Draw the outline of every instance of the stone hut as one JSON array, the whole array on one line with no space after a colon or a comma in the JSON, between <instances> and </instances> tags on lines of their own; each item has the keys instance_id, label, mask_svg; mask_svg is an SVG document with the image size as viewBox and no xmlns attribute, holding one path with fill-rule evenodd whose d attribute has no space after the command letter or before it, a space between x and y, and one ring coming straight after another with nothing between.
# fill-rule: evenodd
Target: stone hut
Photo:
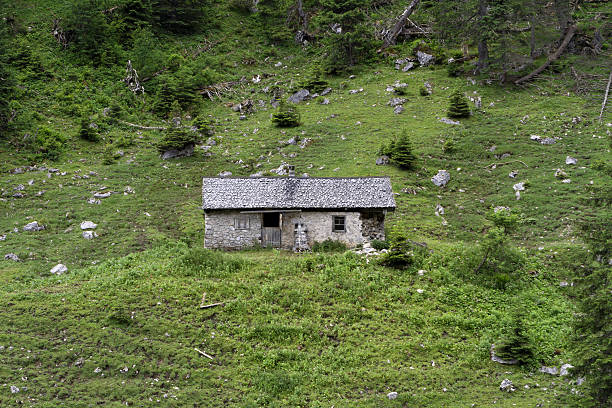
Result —
<instances>
[{"instance_id":1,"label":"stone hut","mask_svg":"<svg viewBox=\"0 0 612 408\"><path fill-rule=\"evenodd\" d=\"M375 239L385 239L384 222L386 213L395 209L395 203L389 177L335 178L286 177L222 178L203 178L202 198L205 221L205 248L240 249L259 245L298 251L307 250L315 243L329 239L341 241L350 247Z\"/></svg>"}]
</instances>

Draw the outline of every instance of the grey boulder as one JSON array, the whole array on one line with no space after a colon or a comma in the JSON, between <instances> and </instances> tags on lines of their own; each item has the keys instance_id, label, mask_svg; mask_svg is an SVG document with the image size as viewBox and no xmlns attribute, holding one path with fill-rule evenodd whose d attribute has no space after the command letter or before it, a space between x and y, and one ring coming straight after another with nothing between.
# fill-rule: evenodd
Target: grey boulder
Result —
<instances>
[{"instance_id":1,"label":"grey boulder","mask_svg":"<svg viewBox=\"0 0 612 408\"><path fill-rule=\"evenodd\" d=\"M450 180L450 174L448 171L444 170L439 170L437 174L433 176L431 180L435 185L439 187L443 187L447 185L447 184Z\"/></svg>"},{"instance_id":2,"label":"grey boulder","mask_svg":"<svg viewBox=\"0 0 612 408\"><path fill-rule=\"evenodd\" d=\"M40 231L45 229L45 226L39 224L38 222L34 221L33 222L26 224L23 228L24 231Z\"/></svg>"}]
</instances>

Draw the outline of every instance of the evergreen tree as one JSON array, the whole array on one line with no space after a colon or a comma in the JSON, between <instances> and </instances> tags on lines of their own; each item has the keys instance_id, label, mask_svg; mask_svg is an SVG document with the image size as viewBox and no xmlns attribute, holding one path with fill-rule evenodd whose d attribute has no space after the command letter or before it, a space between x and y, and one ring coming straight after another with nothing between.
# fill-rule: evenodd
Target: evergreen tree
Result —
<instances>
[{"instance_id":1,"label":"evergreen tree","mask_svg":"<svg viewBox=\"0 0 612 408\"><path fill-rule=\"evenodd\" d=\"M278 108L277 112L273 114L272 121L277 127L295 127L300 125L300 116L298 111L296 107L288 105L285 101L281 101Z\"/></svg>"},{"instance_id":2,"label":"evergreen tree","mask_svg":"<svg viewBox=\"0 0 612 408\"><path fill-rule=\"evenodd\" d=\"M79 136L83 139L89 141L95 142L99 140L99 136L96 128L90 127L90 122L87 117L83 117L81 121L79 132Z\"/></svg>"},{"instance_id":3,"label":"evergreen tree","mask_svg":"<svg viewBox=\"0 0 612 408\"><path fill-rule=\"evenodd\" d=\"M612 400L612 302L611 298L612 288L612 234L612 177L606 175L606 182L600 187L591 187L587 201L592 211L587 215L588 219L580 225L583 237L590 251L590 258L584 268L576 268L581 272L578 278L577 286L579 293L579 310L574 325L573 345L575 350L575 372L587 378L586 384L590 401L585 401L584 406L608 406Z\"/></svg>"},{"instance_id":4,"label":"evergreen tree","mask_svg":"<svg viewBox=\"0 0 612 408\"><path fill-rule=\"evenodd\" d=\"M169 31L176 33L187 33L199 31L205 15L205 10L208 0L152 0L153 19L156 24Z\"/></svg>"},{"instance_id":5,"label":"evergreen tree","mask_svg":"<svg viewBox=\"0 0 612 408\"><path fill-rule=\"evenodd\" d=\"M9 43L8 34L4 25L0 29L0 139L4 139L5 131L8 129L11 115L10 102L14 93L15 87L15 82L7 60L9 47Z\"/></svg>"},{"instance_id":6,"label":"evergreen tree","mask_svg":"<svg viewBox=\"0 0 612 408\"><path fill-rule=\"evenodd\" d=\"M407 169L411 169L414 165L416 158L412 151L412 146L410 138L408 134L404 131L396 141L392 144L391 149L391 160L397 165L401 168Z\"/></svg>"},{"instance_id":7,"label":"evergreen tree","mask_svg":"<svg viewBox=\"0 0 612 408\"><path fill-rule=\"evenodd\" d=\"M530 363L533 357L533 352L530 345L530 341L527 335L525 325L525 314L523 310L515 313L512 318L512 324L510 333L498 344L495 351L497 356L503 359L510 360L517 360L520 365L524 365Z\"/></svg>"},{"instance_id":8,"label":"evergreen tree","mask_svg":"<svg viewBox=\"0 0 612 408\"><path fill-rule=\"evenodd\" d=\"M157 150L161 153L171 150L181 150L191 145L192 146L199 142L199 134L183 127L174 125L165 131L163 137L157 144Z\"/></svg>"},{"instance_id":9,"label":"evergreen tree","mask_svg":"<svg viewBox=\"0 0 612 408\"><path fill-rule=\"evenodd\" d=\"M447 114L450 118L460 118L469 117L471 113L469 108L467 99L461 91L457 90L450 96L449 108Z\"/></svg>"}]
</instances>

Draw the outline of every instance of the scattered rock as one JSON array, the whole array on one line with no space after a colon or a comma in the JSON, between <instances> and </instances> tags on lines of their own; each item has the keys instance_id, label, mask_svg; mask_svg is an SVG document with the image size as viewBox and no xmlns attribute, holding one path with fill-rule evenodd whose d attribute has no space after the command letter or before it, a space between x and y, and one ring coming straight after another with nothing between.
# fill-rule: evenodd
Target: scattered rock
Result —
<instances>
[{"instance_id":1,"label":"scattered rock","mask_svg":"<svg viewBox=\"0 0 612 408\"><path fill-rule=\"evenodd\" d=\"M420 289L416 289L417 293L421 294L424 293L424 290L419 288Z\"/></svg>"},{"instance_id":2,"label":"scattered rock","mask_svg":"<svg viewBox=\"0 0 612 408\"><path fill-rule=\"evenodd\" d=\"M331 92L332 90L332 88L330 87L326 88L320 93L321 96L325 96Z\"/></svg>"},{"instance_id":3,"label":"scattered rock","mask_svg":"<svg viewBox=\"0 0 612 408\"><path fill-rule=\"evenodd\" d=\"M90 204L94 204L97 205L101 204L101 201L99 199L91 198L86 201Z\"/></svg>"},{"instance_id":4,"label":"scattered rock","mask_svg":"<svg viewBox=\"0 0 612 408\"><path fill-rule=\"evenodd\" d=\"M573 368L574 366L570 365L572 364L565 364L561 365L559 375L561 376L565 376L569 375L569 369Z\"/></svg>"},{"instance_id":5,"label":"scattered rock","mask_svg":"<svg viewBox=\"0 0 612 408\"><path fill-rule=\"evenodd\" d=\"M356 94L362 92L363 92L363 88L359 88L361 89L354 89L349 91L349 94Z\"/></svg>"},{"instance_id":6,"label":"scattered rock","mask_svg":"<svg viewBox=\"0 0 612 408\"><path fill-rule=\"evenodd\" d=\"M412 62L408 62L402 69L403 72L406 72L410 70L414 67L414 63Z\"/></svg>"},{"instance_id":7,"label":"scattered rock","mask_svg":"<svg viewBox=\"0 0 612 408\"><path fill-rule=\"evenodd\" d=\"M554 174L555 177L558 178L564 178L568 176L566 172L562 169L561 168L557 168Z\"/></svg>"},{"instance_id":8,"label":"scattered rock","mask_svg":"<svg viewBox=\"0 0 612 408\"><path fill-rule=\"evenodd\" d=\"M398 393L396 392L390 392L387 394L387 398L390 400L393 400L397 398L398 397Z\"/></svg>"},{"instance_id":9,"label":"scattered rock","mask_svg":"<svg viewBox=\"0 0 612 408\"><path fill-rule=\"evenodd\" d=\"M417 51L417 56L419 63L421 66L425 66L429 65L433 62L434 58L433 55L431 55L421 51Z\"/></svg>"},{"instance_id":10,"label":"scattered rock","mask_svg":"<svg viewBox=\"0 0 612 408\"><path fill-rule=\"evenodd\" d=\"M552 375L556 375L558 374L558 370L557 367L552 367L542 366L539 370L540 372L545 373Z\"/></svg>"},{"instance_id":11,"label":"scattered rock","mask_svg":"<svg viewBox=\"0 0 612 408\"><path fill-rule=\"evenodd\" d=\"M166 151L161 154L161 159L164 160L181 157L188 157L193 155L194 149L195 144L189 144L182 149L180 150L173 149Z\"/></svg>"},{"instance_id":12,"label":"scattered rock","mask_svg":"<svg viewBox=\"0 0 612 408\"><path fill-rule=\"evenodd\" d=\"M278 62L273 66L277 67L281 67L282 66L282 62L278 61L280 62Z\"/></svg>"},{"instance_id":13,"label":"scattered rock","mask_svg":"<svg viewBox=\"0 0 612 408\"><path fill-rule=\"evenodd\" d=\"M573 165L577 164L577 159L574 158L570 156L567 156L565 162L566 165Z\"/></svg>"},{"instance_id":14,"label":"scattered rock","mask_svg":"<svg viewBox=\"0 0 612 408\"><path fill-rule=\"evenodd\" d=\"M40 231L45 229L45 226L39 224L38 222L34 221L33 222L26 224L23 228L24 231Z\"/></svg>"},{"instance_id":15,"label":"scattered rock","mask_svg":"<svg viewBox=\"0 0 612 408\"><path fill-rule=\"evenodd\" d=\"M0 235L0 241L5 241L6 239L6 234L2 234L4 235Z\"/></svg>"},{"instance_id":16,"label":"scattered rock","mask_svg":"<svg viewBox=\"0 0 612 408\"><path fill-rule=\"evenodd\" d=\"M394 113L396 114L400 114L404 111L404 107L400 105L399 105L394 108Z\"/></svg>"},{"instance_id":17,"label":"scattered rock","mask_svg":"<svg viewBox=\"0 0 612 408\"><path fill-rule=\"evenodd\" d=\"M504 379L500 385L500 390L508 392L513 392L515 391L515 387L513 385L512 381L511 381L508 379Z\"/></svg>"},{"instance_id":18,"label":"scattered rock","mask_svg":"<svg viewBox=\"0 0 612 408\"><path fill-rule=\"evenodd\" d=\"M21 261L20 260L18 256L16 254L12 253L9 253L4 256L4 260L11 260L17 262Z\"/></svg>"},{"instance_id":19,"label":"scattered rock","mask_svg":"<svg viewBox=\"0 0 612 408\"><path fill-rule=\"evenodd\" d=\"M330 102L328 98L324 98L320 103L322 105L328 105Z\"/></svg>"},{"instance_id":20,"label":"scattered rock","mask_svg":"<svg viewBox=\"0 0 612 408\"><path fill-rule=\"evenodd\" d=\"M135 193L135 190L130 186L126 186L124 189L124 195L133 194Z\"/></svg>"},{"instance_id":21,"label":"scattered rock","mask_svg":"<svg viewBox=\"0 0 612 408\"><path fill-rule=\"evenodd\" d=\"M389 160L390 160L388 156L384 155L376 159L376 165L385 165L389 164Z\"/></svg>"},{"instance_id":22,"label":"scattered rock","mask_svg":"<svg viewBox=\"0 0 612 408\"><path fill-rule=\"evenodd\" d=\"M559 284L560 287L565 287L569 286L569 283L566 281L561 281Z\"/></svg>"},{"instance_id":23,"label":"scattered rock","mask_svg":"<svg viewBox=\"0 0 612 408\"><path fill-rule=\"evenodd\" d=\"M97 366L95 370L94 368L94 373L96 373L96 374L101 372L102 370L102 369L98 367Z\"/></svg>"},{"instance_id":24,"label":"scattered rock","mask_svg":"<svg viewBox=\"0 0 612 408\"><path fill-rule=\"evenodd\" d=\"M445 210L444 207L439 204L436 205L435 214L436 216L440 216L445 214Z\"/></svg>"},{"instance_id":25,"label":"scattered rock","mask_svg":"<svg viewBox=\"0 0 612 408\"><path fill-rule=\"evenodd\" d=\"M571 179L563 179L562 182L563 183L567 184L571 183Z\"/></svg>"},{"instance_id":26,"label":"scattered rock","mask_svg":"<svg viewBox=\"0 0 612 408\"><path fill-rule=\"evenodd\" d=\"M524 191L525 189L524 182L520 182L513 185L514 192L515 191Z\"/></svg>"},{"instance_id":27,"label":"scattered rock","mask_svg":"<svg viewBox=\"0 0 612 408\"><path fill-rule=\"evenodd\" d=\"M20 184L15 187L14 186L14 190L18 191L22 191L26 189L25 188L23 184Z\"/></svg>"},{"instance_id":28,"label":"scattered rock","mask_svg":"<svg viewBox=\"0 0 612 408\"><path fill-rule=\"evenodd\" d=\"M541 137L537 135L531 135L530 138L530 140L536 141L540 142L541 141Z\"/></svg>"},{"instance_id":29,"label":"scattered rock","mask_svg":"<svg viewBox=\"0 0 612 408\"><path fill-rule=\"evenodd\" d=\"M239 120L245 120L247 119L246 115L240 115L239 118Z\"/></svg>"},{"instance_id":30,"label":"scattered rock","mask_svg":"<svg viewBox=\"0 0 612 408\"><path fill-rule=\"evenodd\" d=\"M111 196L112 194L112 192L107 192L103 193L101 192L97 192L95 193L94 194L94 198L101 199L107 198Z\"/></svg>"},{"instance_id":31,"label":"scattered rock","mask_svg":"<svg viewBox=\"0 0 612 408\"><path fill-rule=\"evenodd\" d=\"M221 172L220 172L218 176L223 178L232 176L232 172L230 171L223 171Z\"/></svg>"},{"instance_id":32,"label":"scattered rock","mask_svg":"<svg viewBox=\"0 0 612 408\"><path fill-rule=\"evenodd\" d=\"M50 270L50 273L60 275L64 273L68 270L66 266L62 264L58 264Z\"/></svg>"},{"instance_id":33,"label":"scattered rock","mask_svg":"<svg viewBox=\"0 0 612 408\"><path fill-rule=\"evenodd\" d=\"M299 103L305 100L310 96L310 92L306 89L302 89L291 95L288 99L288 101L295 104Z\"/></svg>"},{"instance_id":34,"label":"scattered rock","mask_svg":"<svg viewBox=\"0 0 612 408\"><path fill-rule=\"evenodd\" d=\"M87 230L89 231L83 231L82 235L84 239L90 240L95 238L99 236L97 234L95 231L91 231Z\"/></svg>"},{"instance_id":35,"label":"scattered rock","mask_svg":"<svg viewBox=\"0 0 612 408\"><path fill-rule=\"evenodd\" d=\"M17 386L11 385L10 388L11 393L13 393L14 394L19 392L20 390Z\"/></svg>"},{"instance_id":36,"label":"scattered rock","mask_svg":"<svg viewBox=\"0 0 612 408\"><path fill-rule=\"evenodd\" d=\"M446 118L442 118L441 117L440 122L447 124L454 125L459 125L462 124L458 121L456 121Z\"/></svg>"},{"instance_id":37,"label":"scattered rock","mask_svg":"<svg viewBox=\"0 0 612 408\"><path fill-rule=\"evenodd\" d=\"M388 105L394 107L399 105L403 105L406 101L406 99L404 98L392 98L388 103Z\"/></svg>"},{"instance_id":38,"label":"scattered rock","mask_svg":"<svg viewBox=\"0 0 612 408\"><path fill-rule=\"evenodd\" d=\"M263 171L257 171L259 172L254 173L249 176L250 178L254 178L263 177Z\"/></svg>"},{"instance_id":39,"label":"scattered rock","mask_svg":"<svg viewBox=\"0 0 612 408\"><path fill-rule=\"evenodd\" d=\"M548 138L548 137L541 140L540 141L541 144L546 145L551 145L556 143L556 140L553 138Z\"/></svg>"},{"instance_id":40,"label":"scattered rock","mask_svg":"<svg viewBox=\"0 0 612 408\"><path fill-rule=\"evenodd\" d=\"M438 173L432 177L431 181L437 186L440 187L444 187L450 180L450 174L448 171L444 170L438 170Z\"/></svg>"},{"instance_id":41,"label":"scattered rock","mask_svg":"<svg viewBox=\"0 0 612 408\"><path fill-rule=\"evenodd\" d=\"M512 178L516 178L516 177L519 173L516 171L512 171L509 173L509 177Z\"/></svg>"},{"instance_id":42,"label":"scattered rock","mask_svg":"<svg viewBox=\"0 0 612 408\"><path fill-rule=\"evenodd\" d=\"M91 221L84 221L80 224L80 228L83 230L94 229L97 227L97 224L96 224Z\"/></svg>"}]
</instances>

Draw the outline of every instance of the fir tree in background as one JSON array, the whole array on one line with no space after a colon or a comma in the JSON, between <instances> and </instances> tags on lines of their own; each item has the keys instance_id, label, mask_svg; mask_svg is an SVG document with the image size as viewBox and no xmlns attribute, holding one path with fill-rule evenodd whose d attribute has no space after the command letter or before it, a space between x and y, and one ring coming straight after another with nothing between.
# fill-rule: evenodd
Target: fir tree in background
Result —
<instances>
[{"instance_id":1,"label":"fir tree in background","mask_svg":"<svg viewBox=\"0 0 612 408\"><path fill-rule=\"evenodd\" d=\"M277 112L273 114L272 121L277 127L296 127L300 125L300 116L298 111L296 107L288 105L285 101L281 101L278 108Z\"/></svg>"},{"instance_id":2,"label":"fir tree in background","mask_svg":"<svg viewBox=\"0 0 612 408\"><path fill-rule=\"evenodd\" d=\"M585 200L590 207L591 213L587 215L588 219L580 225L584 241L588 245L590 258L583 268L576 268L579 272L577 287L580 294L578 298L579 312L574 323L573 345L575 350L574 371L579 375L585 376L590 401L585 401L583 406L603 407L609 405L612 399L612 268L612 222L612 177L607 176L607 182L598 187L590 187L588 196Z\"/></svg>"},{"instance_id":3,"label":"fir tree in background","mask_svg":"<svg viewBox=\"0 0 612 408\"><path fill-rule=\"evenodd\" d=\"M462 118L469 117L471 113L469 108L467 99L461 91L457 90L450 96L449 108L447 114L450 118Z\"/></svg>"},{"instance_id":4,"label":"fir tree in background","mask_svg":"<svg viewBox=\"0 0 612 408\"><path fill-rule=\"evenodd\" d=\"M4 131L8 129L9 123L11 119L10 106L9 104L14 92L15 85L12 73L9 68L9 65L7 61L8 48L8 36L5 25L0 28L0 139L4 139Z\"/></svg>"},{"instance_id":5,"label":"fir tree in background","mask_svg":"<svg viewBox=\"0 0 612 408\"><path fill-rule=\"evenodd\" d=\"M512 322L511 329L507 336L496 346L496 355L505 360L515 360L521 365L525 365L531 362L533 357L533 353L530 345L530 341L526 333L525 320L526 320L525 311L521 309L512 316Z\"/></svg>"},{"instance_id":6,"label":"fir tree in background","mask_svg":"<svg viewBox=\"0 0 612 408\"><path fill-rule=\"evenodd\" d=\"M411 169L414 165L416 158L412 151L412 144L409 135L404 131L400 136L393 144L391 148L391 158L392 162L401 168L406 169Z\"/></svg>"}]
</instances>

